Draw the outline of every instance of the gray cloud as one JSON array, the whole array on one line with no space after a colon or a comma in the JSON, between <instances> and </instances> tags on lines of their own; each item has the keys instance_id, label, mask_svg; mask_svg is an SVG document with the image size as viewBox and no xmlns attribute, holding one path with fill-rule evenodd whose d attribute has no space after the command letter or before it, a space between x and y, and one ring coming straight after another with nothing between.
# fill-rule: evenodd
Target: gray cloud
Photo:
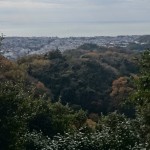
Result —
<instances>
[{"instance_id":1,"label":"gray cloud","mask_svg":"<svg viewBox=\"0 0 150 150\"><path fill-rule=\"evenodd\" d=\"M0 0L0 33L5 29L6 35L10 31L13 33L21 30L23 35L24 34L22 30L26 28L31 28L31 33L33 28L37 28L42 31L45 28L51 32L51 30L55 30L53 24L57 23L57 30L61 29L62 30L64 29L58 25L66 27L68 23L72 23L77 24L75 28L79 29L82 23L88 24L89 23L97 24L104 23L143 23L150 22L149 13L150 15L150 0ZM93 27L91 25L91 30ZM53 29L49 28L52 27ZM71 26L70 29L71 31Z\"/></svg>"}]
</instances>

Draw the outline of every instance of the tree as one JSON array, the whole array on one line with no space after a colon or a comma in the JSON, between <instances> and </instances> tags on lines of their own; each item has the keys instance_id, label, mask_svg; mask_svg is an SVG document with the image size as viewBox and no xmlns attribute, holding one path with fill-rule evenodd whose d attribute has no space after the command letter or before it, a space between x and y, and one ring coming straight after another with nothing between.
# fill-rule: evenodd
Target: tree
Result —
<instances>
[{"instance_id":1,"label":"tree","mask_svg":"<svg viewBox=\"0 0 150 150\"><path fill-rule=\"evenodd\" d=\"M1 34L0 39L0 55L1 53L2 41L4 40L4 36L5 35Z\"/></svg>"},{"instance_id":2,"label":"tree","mask_svg":"<svg viewBox=\"0 0 150 150\"><path fill-rule=\"evenodd\" d=\"M139 75L135 80L136 86L136 90L134 94L133 95L133 100L137 107L137 111L140 116L145 117L142 119L144 119L146 124L150 125L150 115L149 117L150 111L150 50L146 50L148 51L145 51L142 55L139 63L141 68L140 70L140 74ZM149 114L148 112L149 110Z\"/></svg>"},{"instance_id":3,"label":"tree","mask_svg":"<svg viewBox=\"0 0 150 150\"><path fill-rule=\"evenodd\" d=\"M143 139L148 143L150 143L150 54L150 50L146 50L141 56L141 58L139 62L140 68L140 72L139 76L135 79L136 89L134 93L131 98L136 107L137 113L137 117L140 119L141 123L141 131L143 131ZM149 145L149 149L150 148L150 144Z\"/></svg>"},{"instance_id":4,"label":"tree","mask_svg":"<svg viewBox=\"0 0 150 150\"><path fill-rule=\"evenodd\" d=\"M79 150L109 150L107 149L114 150L127 150L136 149L136 150L144 148L144 146L141 142L141 138L140 137L138 128L135 127L135 122L127 118L123 115L115 114L117 113L113 113L109 115L105 117L105 116L102 117L96 131L88 131L88 128L84 127L80 128L78 131L71 133L72 132L67 132L63 135L58 134L53 137L53 140L48 137L42 135L42 133L35 133L37 132L29 133L27 135L27 143L29 143L33 147L27 150L29 150L36 149L63 150L63 149L68 150L76 149Z\"/></svg>"},{"instance_id":5,"label":"tree","mask_svg":"<svg viewBox=\"0 0 150 150\"><path fill-rule=\"evenodd\" d=\"M62 59L62 55L60 50L58 49L51 51L47 54L46 53L47 58L51 60L54 59Z\"/></svg>"},{"instance_id":6,"label":"tree","mask_svg":"<svg viewBox=\"0 0 150 150\"><path fill-rule=\"evenodd\" d=\"M63 135L65 131L71 130L72 131L76 130L78 128L83 125L86 121L86 114L83 110L77 111L73 111L68 105L64 106L59 102L55 103L52 104L49 100L46 100L42 98L35 99L33 94L35 93L31 94L30 89L27 93L24 84L25 83L21 82L15 83L11 81L0 82L0 149L17 150L24 149L25 144L25 140L24 135L29 132L34 132L32 131L41 132L47 136L52 137L58 133L62 134Z\"/></svg>"},{"instance_id":7,"label":"tree","mask_svg":"<svg viewBox=\"0 0 150 150\"><path fill-rule=\"evenodd\" d=\"M21 138L25 133L27 131L26 126L27 121L31 114L32 110L34 110L34 107L31 107L33 104L30 97L24 92L21 84L15 84L12 82L6 81L8 82L1 82L0 85L0 130L0 149L6 149L11 150L15 149L17 150L22 148L22 142Z\"/></svg>"},{"instance_id":8,"label":"tree","mask_svg":"<svg viewBox=\"0 0 150 150\"><path fill-rule=\"evenodd\" d=\"M13 81L7 81L9 80L0 82L0 149L17 150L24 149L24 140L23 136L27 133L29 129L28 127L29 121L36 117L41 112L45 113L44 112L45 107L44 107L47 103L41 98L36 99L35 100L33 91L29 91L33 88L32 87L28 87L28 92L27 89L26 84L22 81L17 81L19 82Z\"/></svg>"}]
</instances>

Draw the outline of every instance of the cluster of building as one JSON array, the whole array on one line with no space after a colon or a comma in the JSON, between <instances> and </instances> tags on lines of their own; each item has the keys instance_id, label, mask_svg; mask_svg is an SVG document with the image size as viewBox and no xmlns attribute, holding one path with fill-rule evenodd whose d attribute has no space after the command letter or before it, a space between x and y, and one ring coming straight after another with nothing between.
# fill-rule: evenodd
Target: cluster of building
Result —
<instances>
[{"instance_id":1,"label":"cluster of building","mask_svg":"<svg viewBox=\"0 0 150 150\"><path fill-rule=\"evenodd\" d=\"M3 41L2 46L0 50L0 53L4 55L6 57L11 59L15 59L26 55L35 54L42 54L52 50L58 49L61 51L63 51L71 49L75 49L84 44L87 43L97 44L98 46L109 47L113 47L117 46L122 47L127 47L129 43L139 43L138 39L141 37L137 35L132 35L134 36L118 36L114 37L106 36L86 37L70 37L66 38L52 37L6 37Z\"/></svg>"}]
</instances>

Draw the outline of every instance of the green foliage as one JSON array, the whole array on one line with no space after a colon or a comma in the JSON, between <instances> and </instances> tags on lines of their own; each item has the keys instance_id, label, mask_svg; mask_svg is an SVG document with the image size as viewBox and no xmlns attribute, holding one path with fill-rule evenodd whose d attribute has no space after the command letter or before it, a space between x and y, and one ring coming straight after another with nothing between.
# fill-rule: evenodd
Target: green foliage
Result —
<instances>
[{"instance_id":1,"label":"green foliage","mask_svg":"<svg viewBox=\"0 0 150 150\"><path fill-rule=\"evenodd\" d=\"M150 81L150 60L149 62L150 58L150 50L145 51L142 55L141 58L142 59L138 62L140 62L141 69L140 70L140 75L135 79L136 87L137 88L135 92L132 97L133 100L137 107L138 112L140 115L144 115L141 117L144 117L146 122L150 125L150 122L147 120L150 120L149 116L147 111L150 111Z\"/></svg>"},{"instance_id":2,"label":"green foliage","mask_svg":"<svg viewBox=\"0 0 150 150\"><path fill-rule=\"evenodd\" d=\"M48 135L48 136L52 137L58 133L62 134L66 131L70 130L74 131L75 130L79 127L78 125L82 126L85 123L86 119L86 115L87 114L82 111L76 112L71 109L66 105L67 106L64 106L59 102L52 104L47 99L47 101L41 98L42 99L35 99L34 97L34 93L31 91L26 92L25 86L24 82L13 83L12 81L9 81L5 82L1 82L0 85L0 113L1 111L0 118L0 149L5 149L12 150L17 149L19 150L24 148L24 143L25 139L23 138L25 134L29 131L31 131L29 132L35 131L39 132L42 131L44 135Z\"/></svg>"},{"instance_id":3,"label":"green foliage","mask_svg":"<svg viewBox=\"0 0 150 150\"><path fill-rule=\"evenodd\" d=\"M84 50L85 51L78 51L74 58L70 57L70 51L68 55L64 55L57 51L51 52L47 55L27 57L18 61L19 66L9 61L2 56L0 56L1 67L0 84L0 149L17 150L24 149L31 150L35 149L39 150L43 149L50 150L70 150L74 149L83 150L97 150L101 149L108 150L108 149L123 150L150 148L150 121L150 103L149 99L150 87L150 52L146 51L142 56L140 62L141 68L141 72L136 81L137 88L132 97L132 99L136 107L138 114L136 119L130 119L122 115L115 113L110 114L106 116L96 117L95 116L96 122L93 122L89 119L87 119L87 114L82 110L77 109L78 105L90 111L99 113L103 112L107 112L108 105L110 102L109 94L115 95L117 100L116 105L120 105L121 101L120 99L124 98L124 94L130 90L127 84L127 79L119 76L124 73L128 76L134 65L130 66L132 63L131 58L128 58L129 55L118 52L110 51L104 52ZM49 92L48 88L51 90L53 95L52 100L58 102L52 103L49 101L51 94L45 97L42 93ZM94 123L94 127L90 129L89 123ZM111 90L112 80L113 82L112 93ZM27 71L32 77L28 76ZM121 66L119 63L123 60ZM68 105L73 106L71 109ZM26 68L26 72L22 70ZM40 81L35 80L36 77ZM60 101L64 104L63 106Z\"/></svg>"},{"instance_id":4,"label":"green foliage","mask_svg":"<svg viewBox=\"0 0 150 150\"><path fill-rule=\"evenodd\" d=\"M41 149L52 150L60 150L64 149L69 150L75 149L82 150L101 150L99 149L106 150L110 149L113 150L129 150L146 148L146 144L142 143L138 128L136 128L135 123L135 122L128 119L124 116L122 115L118 115L114 113L106 117L102 118L100 127L101 126L99 130L92 132L85 132L87 128L82 128L77 132L72 133L68 132L67 132L63 135L58 134L51 139L49 137L45 137L40 133L32 132L34 133L28 133L26 136L28 145L30 145L29 150L33 147L39 150ZM114 122L110 124L109 125L110 122Z\"/></svg>"},{"instance_id":5,"label":"green foliage","mask_svg":"<svg viewBox=\"0 0 150 150\"><path fill-rule=\"evenodd\" d=\"M78 49L89 50L94 50L99 49L99 46L96 44L90 43L86 43L84 44L79 47L78 48Z\"/></svg>"},{"instance_id":6,"label":"green foliage","mask_svg":"<svg viewBox=\"0 0 150 150\"><path fill-rule=\"evenodd\" d=\"M51 137L52 137L58 133L63 134L65 133L63 132L70 130L74 131L75 130L84 124L87 118L86 115L86 113L81 110L78 112L73 111L73 110L66 105L67 106L64 106L59 102L52 104L49 106L45 105L42 111L32 118L31 119L29 123L29 128L31 132L35 130L39 132L40 131L42 131L44 135Z\"/></svg>"},{"instance_id":7,"label":"green foliage","mask_svg":"<svg viewBox=\"0 0 150 150\"><path fill-rule=\"evenodd\" d=\"M131 117L135 117L135 106L132 104L128 102L127 101L127 100L133 91L134 89L134 87L132 79L128 77L119 77L119 78L113 81L112 86L112 90L110 94L111 98L111 101L110 108L114 108L116 110L121 113L124 113L126 116Z\"/></svg>"},{"instance_id":8,"label":"green foliage","mask_svg":"<svg viewBox=\"0 0 150 150\"><path fill-rule=\"evenodd\" d=\"M132 54L128 54L127 52L120 52L116 50L106 49L106 51L100 49L96 47L92 51L87 49L82 50L80 49L67 51L62 54L59 50L52 51L47 54L39 56L33 56L25 58L20 59L18 62L20 66L27 66L27 71L29 75L35 78L44 84L51 92L51 98L53 102L57 102L60 98L63 104L67 103L71 106L76 105L81 106L84 110L88 110L89 112L100 113L102 112L106 114L110 105L111 108L110 102L113 97L110 97L111 87L112 81L124 74L128 76L130 73L134 73L138 70L136 66L132 60ZM86 46L92 46L90 44ZM114 108L110 109L114 111Z\"/></svg>"},{"instance_id":9,"label":"green foliage","mask_svg":"<svg viewBox=\"0 0 150 150\"><path fill-rule=\"evenodd\" d=\"M0 149L6 149L10 150L19 149L17 150L23 149L24 138L22 138L25 133L29 130L30 130L29 125L30 122L33 122L34 118L36 118L40 117L39 113L43 114L45 113L47 109L46 110L47 106L49 109L50 105L50 102L43 99L43 97L36 99L35 94L33 90L32 91L33 87L28 87L28 92L27 90L26 83L23 81L17 81L19 82L13 81L2 81L0 84L0 135ZM43 125L39 130L43 129L44 123Z\"/></svg>"},{"instance_id":10,"label":"green foliage","mask_svg":"<svg viewBox=\"0 0 150 150\"><path fill-rule=\"evenodd\" d=\"M0 149L20 149L20 146L22 146L22 142L23 142L19 137L26 132L26 125L27 121L30 117L35 109L36 106L34 102L32 101L31 100L30 96L26 93L24 91L23 87L21 83L17 84L7 81L9 82L0 83L0 128Z\"/></svg>"},{"instance_id":11,"label":"green foliage","mask_svg":"<svg viewBox=\"0 0 150 150\"><path fill-rule=\"evenodd\" d=\"M62 56L61 52L57 49L57 50L50 51L47 55L46 53L46 57L51 60L54 59L59 59L60 58L61 60Z\"/></svg>"},{"instance_id":12,"label":"green foliage","mask_svg":"<svg viewBox=\"0 0 150 150\"><path fill-rule=\"evenodd\" d=\"M146 139L144 140L149 142L148 143L150 143L150 50L146 50L141 56L141 58L139 62L140 66L140 73L138 77L136 79L135 77L136 89L134 93L131 97L132 102L135 104L137 112L137 117L141 119L141 123L143 134L143 139ZM149 144L149 148L150 148L150 144Z\"/></svg>"}]
</instances>

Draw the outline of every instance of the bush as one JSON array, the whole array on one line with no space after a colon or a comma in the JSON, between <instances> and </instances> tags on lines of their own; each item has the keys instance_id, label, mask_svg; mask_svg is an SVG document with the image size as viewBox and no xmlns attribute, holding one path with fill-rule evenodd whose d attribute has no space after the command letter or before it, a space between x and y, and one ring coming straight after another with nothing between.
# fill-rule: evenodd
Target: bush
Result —
<instances>
[{"instance_id":1,"label":"bush","mask_svg":"<svg viewBox=\"0 0 150 150\"><path fill-rule=\"evenodd\" d=\"M106 117L103 117L102 120L103 120L99 126L98 130L89 133L87 128L82 128L78 131L73 133L69 132L67 132L63 135L58 134L51 139L49 137L45 137L40 133L32 132L34 133L28 133L26 136L28 145L30 144L29 150L33 147L36 149L41 150L71 150L98 150L102 149L103 150L109 150L107 149L114 150L124 150L141 149L147 146L146 145L146 144L142 142L138 128L136 128L138 123L137 121L132 121L124 116L113 113ZM111 120L112 124L109 125L109 124Z\"/></svg>"}]
</instances>

